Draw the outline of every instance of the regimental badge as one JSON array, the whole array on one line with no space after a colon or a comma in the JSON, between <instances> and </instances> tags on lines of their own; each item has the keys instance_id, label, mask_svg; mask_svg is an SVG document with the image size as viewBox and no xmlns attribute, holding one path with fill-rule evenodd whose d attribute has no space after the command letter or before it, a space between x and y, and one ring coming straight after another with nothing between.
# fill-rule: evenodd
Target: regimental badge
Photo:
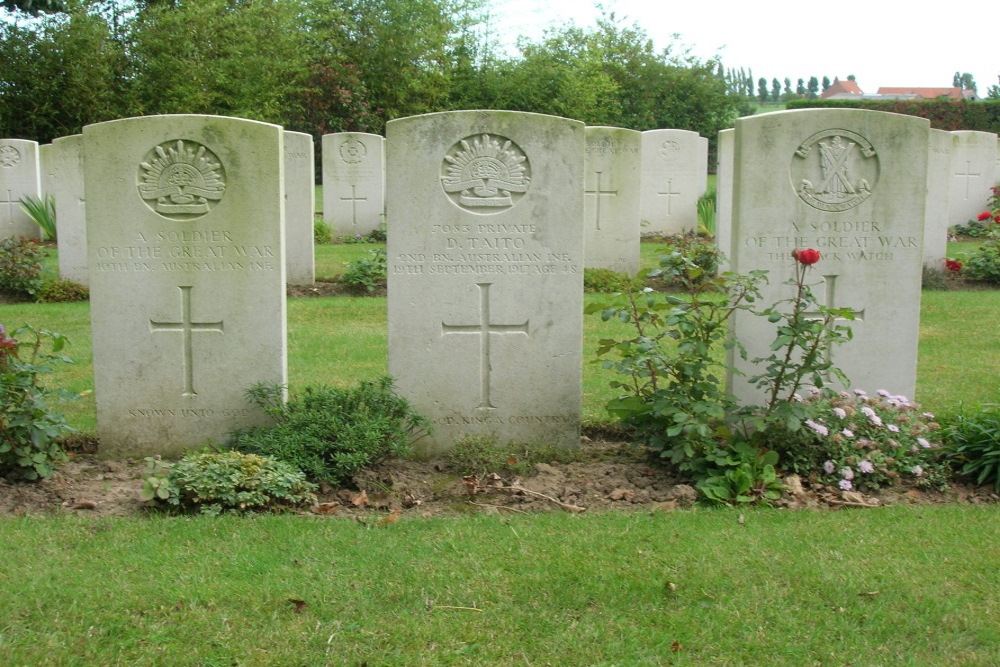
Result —
<instances>
[{"instance_id":1,"label":"regimental badge","mask_svg":"<svg viewBox=\"0 0 1000 667\"><path fill-rule=\"evenodd\" d=\"M348 164L356 164L362 162L367 154L367 150L363 142L355 138L349 138L340 144L339 151L341 157L344 162Z\"/></svg>"},{"instance_id":2,"label":"regimental badge","mask_svg":"<svg viewBox=\"0 0 1000 667\"><path fill-rule=\"evenodd\" d=\"M801 144L794 154L791 167L791 178L797 194L805 202L816 209L833 212L845 211L858 206L870 196L879 176L879 161L875 150L865 138L852 131L840 129L829 129L814 134Z\"/></svg>"},{"instance_id":3,"label":"regimental badge","mask_svg":"<svg viewBox=\"0 0 1000 667\"><path fill-rule=\"evenodd\" d=\"M225 173L219 158L205 146L193 141L177 140L158 145L149 152L140 166L138 188L140 196L151 210L167 218L180 221L197 219L207 214L225 193Z\"/></svg>"},{"instance_id":4,"label":"regimental badge","mask_svg":"<svg viewBox=\"0 0 1000 667\"><path fill-rule=\"evenodd\" d=\"M8 145L0 145L0 167L7 168L12 168L20 162L21 158L20 152L15 147Z\"/></svg>"},{"instance_id":5,"label":"regimental badge","mask_svg":"<svg viewBox=\"0 0 1000 667\"><path fill-rule=\"evenodd\" d=\"M667 139L662 143L659 150L659 154L661 158L668 161L677 158L681 150L679 141Z\"/></svg>"},{"instance_id":6,"label":"regimental badge","mask_svg":"<svg viewBox=\"0 0 1000 667\"><path fill-rule=\"evenodd\" d=\"M498 213L513 206L528 189L530 184L530 165L522 150L510 140L502 137L492 137L486 133L465 138L453 146L443 160L441 177L443 189L457 205L484 214Z\"/></svg>"}]
</instances>

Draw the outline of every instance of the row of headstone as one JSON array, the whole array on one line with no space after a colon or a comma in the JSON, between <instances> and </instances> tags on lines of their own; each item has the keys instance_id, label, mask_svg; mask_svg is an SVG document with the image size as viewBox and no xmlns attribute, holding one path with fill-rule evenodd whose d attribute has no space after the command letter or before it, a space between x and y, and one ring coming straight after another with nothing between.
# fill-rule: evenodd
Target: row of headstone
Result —
<instances>
[{"instance_id":1,"label":"row of headstone","mask_svg":"<svg viewBox=\"0 0 1000 667\"><path fill-rule=\"evenodd\" d=\"M631 134L596 140L578 121L518 112L468 111L442 113L390 121L385 146L389 218L389 369L401 394L435 424L435 435L419 445L425 451L442 450L468 435L575 445L579 440L582 349L582 280L587 212L597 215L598 191L625 187L623 183L590 181L587 154L611 160L630 154ZM98 431L105 456L178 453L265 418L243 395L257 381L284 383L286 376L285 290L286 216L288 133L266 123L208 116L133 118L85 127L82 137ZM833 353L856 387L913 395L930 134L926 119L860 110L801 110L741 119L721 138L720 211L728 224L720 240L734 270L770 269L763 303L788 298L796 248L817 247L824 255L808 275L824 305L852 308L854 338ZM767 356L775 325L740 316L732 331L753 357ZM730 389L747 403L761 397L736 373ZM736 356L729 368L750 371Z\"/></svg>"},{"instance_id":2,"label":"row of headstone","mask_svg":"<svg viewBox=\"0 0 1000 667\"><path fill-rule=\"evenodd\" d=\"M697 228L696 201L705 192L708 141L696 133L682 130L654 130L641 133L619 128L587 127L585 196L586 218L585 267L604 268L635 275L639 268L639 239L642 232L663 236ZM324 219L338 234L361 237L371 234L385 223L384 139L378 135L359 133L340 133L323 136ZM17 215L22 233L37 234L37 230L18 209L17 200L26 193L51 192L56 200L61 277L83 284L89 283L85 252L86 242L81 135L73 135L40 147L42 154L41 188L11 187L7 205L9 216ZM286 171L288 284L313 284L314 272L312 220L314 216L312 145L307 134L286 133ZM38 146L28 142L27 155Z\"/></svg>"},{"instance_id":3,"label":"row of headstone","mask_svg":"<svg viewBox=\"0 0 1000 667\"><path fill-rule=\"evenodd\" d=\"M36 142L20 140L0 140L0 237L15 236L38 238L40 230L20 208L20 199L26 195L39 196L43 193L51 194L55 201L60 277L85 285L89 285L90 277L87 252L86 202L84 186L83 135L72 135L55 139L52 144L39 146ZM284 137L284 159L283 172L286 185L287 227L287 280L289 285L311 285L315 282L314 237L313 227L315 212L313 145L311 135L286 131Z\"/></svg>"}]
</instances>

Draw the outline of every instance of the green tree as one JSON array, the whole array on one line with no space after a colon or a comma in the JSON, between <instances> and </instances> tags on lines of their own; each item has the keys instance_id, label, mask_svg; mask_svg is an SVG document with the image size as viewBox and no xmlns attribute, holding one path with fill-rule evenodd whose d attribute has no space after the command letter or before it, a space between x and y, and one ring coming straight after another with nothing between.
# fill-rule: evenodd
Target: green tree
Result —
<instances>
[{"instance_id":1,"label":"green tree","mask_svg":"<svg viewBox=\"0 0 1000 667\"><path fill-rule=\"evenodd\" d=\"M764 77L758 78L757 87L757 95L761 103L765 103L768 98L768 86L767 81Z\"/></svg>"},{"instance_id":2,"label":"green tree","mask_svg":"<svg viewBox=\"0 0 1000 667\"><path fill-rule=\"evenodd\" d=\"M828 76L824 76L822 79L822 91L825 91L824 92L832 85L830 80Z\"/></svg>"},{"instance_id":3,"label":"green tree","mask_svg":"<svg viewBox=\"0 0 1000 667\"><path fill-rule=\"evenodd\" d=\"M43 17L28 27L6 22L0 25L0 135L29 138L46 143L56 137L79 132L84 125L127 115L129 69L123 44L101 12L103 3L72 1L66 4L66 13Z\"/></svg>"},{"instance_id":4,"label":"green tree","mask_svg":"<svg viewBox=\"0 0 1000 667\"><path fill-rule=\"evenodd\" d=\"M235 2L231 0L178 0L174 3L147 5L137 16L134 27L132 53L135 75L133 83L136 95L135 115L183 113L221 114L277 123L284 123L290 103L300 95L309 72L310 53L299 18L302 7L299 2Z\"/></svg>"},{"instance_id":5,"label":"green tree","mask_svg":"<svg viewBox=\"0 0 1000 667\"><path fill-rule=\"evenodd\" d=\"M62 0L1 0L0 5L9 12L20 11L29 14L33 16L37 16L42 13L52 13L66 11L66 3Z\"/></svg>"},{"instance_id":6,"label":"green tree","mask_svg":"<svg viewBox=\"0 0 1000 667\"><path fill-rule=\"evenodd\" d=\"M781 82L777 78L773 78L771 84L771 97L774 102L779 102L781 97Z\"/></svg>"},{"instance_id":7,"label":"green tree","mask_svg":"<svg viewBox=\"0 0 1000 667\"><path fill-rule=\"evenodd\" d=\"M809 97L811 99L815 99L819 91L819 80L814 76L809 79L807 88Z\"/></svg>"},{"instance_id":8,"label":"green tree","mask_svg":"<svg viewBox=\"0 0 1000 667\"><path fill-rule=\"evenodd\" d=\"M799 78L797 81L796 94L803 96L807 93L805 82L803 78Z\"/></svg>"}]
</instances>

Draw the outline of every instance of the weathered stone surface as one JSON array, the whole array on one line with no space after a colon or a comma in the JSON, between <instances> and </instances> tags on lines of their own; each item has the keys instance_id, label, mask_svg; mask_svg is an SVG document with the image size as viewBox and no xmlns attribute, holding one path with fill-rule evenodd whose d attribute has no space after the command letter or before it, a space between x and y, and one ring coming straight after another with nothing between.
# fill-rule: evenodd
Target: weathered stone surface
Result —
<instances>
[{"instance_id":1,"label":"weathered stone surface","mask_svg":"<svg viewBox=\"0 0 1000 667\"><path fill-rule=\"evenodd\" d=\"M635 277L639 269L640 221L639 214L640 192L640 169L641 133L628 129L609 127L587 127L585 131L586 145L584 185L584 243L586 268L608 269Z\"/></svg>"},{"instance_id":2,"label":"weathered stone surface","mask_svg":"<svg viewBox=\"0 0 1000 667\"><path fill-rule=\"evenodd\" d=\"M284 140L286 219L286 279L289 285L312 285L315 281L314 236L315 194L315 170L313 141L311 135L304 133L285 131Z\"/></svg>"},{"instance_id":3,"label":"weathered stone surface","mask_svg":"<svg viewBox=\"0 0 1000 667\"><path fill-rule=\"evenodd\" d=\"M48 191L54 196L57 218L57 235L59 254L59 271L62 278L85 285L89 285L86 227L86 202L84 186L83 139L81 134L54 139L48 154Z\"/></svg>"},{"instance_id":4,"label":"weathered stone surface","mask_svg":"<svg viewBox=\"0 0 1000 667\"><path fill-rule=\"evenodd\" d=\"M20 207L20 199L28 195L38 197L41 192L41 178L38 142L19 139L0 139L0 238L16 236L31 238L40 238L40 229Z\"/></svg>"},{"instance_id":5,"label":"weathered stone surface","mask_svg":"<svg viewBox=\"0 0 1000 667\"><path fill-rule=\"evenodd\" d=\"M640 218L643 222L642 233L675 234L698 229L697 200L706 191L708 160L708 140L694 131L671 129L659 129L642 132L642 173Z\"/></svg>"},{"instance_id":6,"label":"weathered stone surface","mask_svg":"<svg viewBox=\"0 0 1000 667\"><path fill-rule=\"evenodd\" d=\"M735 127L732 229L728 248L732 269L743 274L755 269L768 269L770 281L763 291L764 305L792 297L795 289L787 283L794 275L793 249L815 248L823 257L808 270L807 281L820 302L831 307L850 308L857 319L845 323L853 329L854 339L834 350L832 358L856 387L872 391L883 388L895 393L914 396L922 266L923 225L926 197L929 125L925 119L872 111L823 109L772 113L738 120ZM747 347L749 358L766 357L776 334L775 325L760 317L740 313L733 322L734 336ZM730 375L730 385L736 396L751 404L764 398L742 376ZM750 376L758 371L733 354L729 364Z\"/></svg>"},{"instance_id":7,"label":"weathered stone surface","mask_svg":"<svg viewBox=\"0 0 1000 667\"><path fill-rule=\"evenodd\" d=\"M332 229L335 236L365 236L378 229L383 222L385 209L385 179L384 138L374 134L350 132L325 135L322 140L324 190L323 195L324 220Z\"/></svg>"},{"instance_id":8,"label":"weathered stone surface","mask_svg":"<svg viewBox=\"0 0 1000 667\"><path fill-rule=\"evenodd\" d=\"M554 117L514 112L470 111L441 113L390 121L387 130L387 169L389 232L389 369L401 393L434 422L437 434L417 444L425 452L450 448L461 436L497 436L501 441L522 440L547 441L567 446L578 446L581 396L584 124Z\"/></svg>"},{"instance_id":9,"label":"weathered stone surface","mask_svg":"<svg viewBox=\"0 0 1000 667\"><path fill-rule=\"evenodd\" d=\"M100 454L112 458L181 453L185 449L223 440L230 431L267 420L261 409L247 402L243 392L257 382L286 383L286 365L284 237L283 131L280 127L255 121L209 116L162 116L117 120L83 128L94 372Z\"/></svg>"}]
</instances>

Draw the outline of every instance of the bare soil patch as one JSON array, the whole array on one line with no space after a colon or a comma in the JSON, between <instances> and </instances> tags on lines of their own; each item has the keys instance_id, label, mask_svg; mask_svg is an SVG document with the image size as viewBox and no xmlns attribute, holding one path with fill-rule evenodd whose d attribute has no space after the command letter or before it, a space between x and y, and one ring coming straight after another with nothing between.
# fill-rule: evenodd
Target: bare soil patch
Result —
<instances>
[{"instance_id":1,"label":"bare soil patch","mask_svg":"<svg viewBox=\"0 0 1000 667\"><path fill-rule=\"evenodd\" d=\"M466 476L450 468L444 460L389 460L355 477L353 488L323 488L309 514L347 518L369 523L392 522L401 517L431 517L470 514L499 514L544 512L665 511L689 507L696 501L695 489L678 481L640 451L622 442L584 439L582 462L537 464L531 474L521 478L489 470ZM75 514L102 516L140 516L149 510L140 498L144 466L142 460L101 460L92 453L94 442L76 443L80 450L51 478L35 483L0 480L0 516ZM834 509L902 504L965 503L979 504L996 503L1000 498L986 488L957 485L943 493L898 486L874 496L809 486L791 478L790 489L776 505L790 509Z\"/></svg>"}]
</instances>

